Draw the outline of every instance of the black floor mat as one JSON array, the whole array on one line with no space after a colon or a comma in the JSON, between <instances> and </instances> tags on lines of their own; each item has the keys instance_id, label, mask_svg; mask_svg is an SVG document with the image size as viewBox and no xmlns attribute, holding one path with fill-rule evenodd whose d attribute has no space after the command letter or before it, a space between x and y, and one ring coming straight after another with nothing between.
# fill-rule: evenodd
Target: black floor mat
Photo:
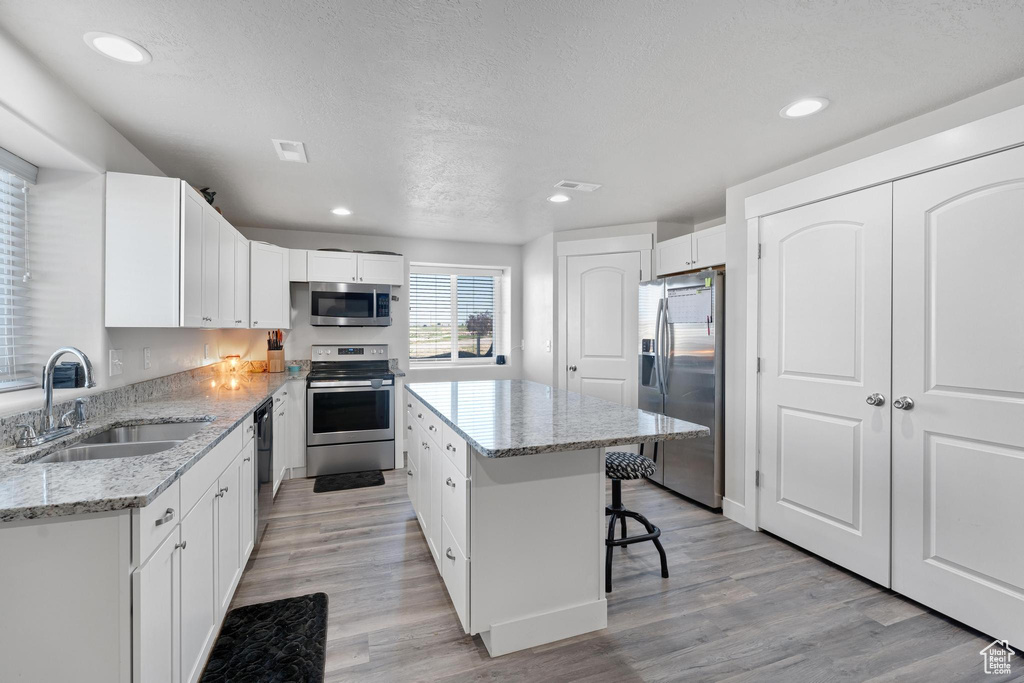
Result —
<instances>
[{"instance_id":1,"label":"black floor mat","mask_svg":"<svg viewBox=\"0 0 1024 683\"><path fill-rule=\"evenodd\" d=\"M318 476L315 481L314 488L315 493L335 491L384 485L385 480L381 471L369 471Z\"/></svg>"},{"instance_id":2,"label":"black floor mat","mask_svg":"<svg viewBox=\"0 0 1024 683\"><path fill-rule=\"evenodd\" d=\"M236 608L228 613L199 683L264 683L282 683L287 682L320 683L324 680L326 639L328 616L328 597L323 592Z\"/></svg>"}]
</instances>

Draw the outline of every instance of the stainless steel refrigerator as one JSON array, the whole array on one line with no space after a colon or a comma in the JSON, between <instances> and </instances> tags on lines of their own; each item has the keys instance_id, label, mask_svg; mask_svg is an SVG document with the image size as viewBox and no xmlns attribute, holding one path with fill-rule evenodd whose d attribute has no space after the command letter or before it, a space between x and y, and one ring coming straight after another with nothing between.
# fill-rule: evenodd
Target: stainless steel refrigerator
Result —
<instances>
[{"instance_id":1,"label":"stainless steel refrigerator","mask_svg":"<svg viewBox=\"0 0 1024 683\"><path fill-rule=\"evenodd\" d=\"M721 507L724 483L724 340L725 273L719 269L644 282L639 285L639 408L708 426L712 432L708 437L659 442L645 448L645 454L655 459L657 468L652 480L687 497L714 508Z\"/></svg>"}]
</instances>

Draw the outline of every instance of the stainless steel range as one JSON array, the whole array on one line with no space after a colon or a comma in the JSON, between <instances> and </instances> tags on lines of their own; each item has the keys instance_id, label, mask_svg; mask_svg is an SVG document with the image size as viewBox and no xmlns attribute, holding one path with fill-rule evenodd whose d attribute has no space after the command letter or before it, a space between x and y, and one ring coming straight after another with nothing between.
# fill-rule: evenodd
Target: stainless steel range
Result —
<instances>
[{"instance_id":1,"label":"stainless steel range","mask_svg":"<svg viewBox=\"0 0 1024 683\"><path fill-rule=\"evenodd\" d=\"M354 346L314 345L312 349L312 368L307 380L307 423L306 446L307 476L374 470L394 469L395 464L395 415L394 374L389 370L388 345L358 345Z\"/></svg>"}]
</instances>

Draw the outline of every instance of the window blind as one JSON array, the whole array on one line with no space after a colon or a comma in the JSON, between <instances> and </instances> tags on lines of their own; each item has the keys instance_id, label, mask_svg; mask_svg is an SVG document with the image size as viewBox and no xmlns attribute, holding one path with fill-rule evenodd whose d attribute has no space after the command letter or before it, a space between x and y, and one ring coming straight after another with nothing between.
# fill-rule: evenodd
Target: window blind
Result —
<instances>
[{"instance_id":1,"label":"window blind","mask_svg":"<svg viewBox=\"0 0 1024 683\"><path fill-rule=\"evenodd\" d=\"M30 324L28 219L29 215L29 182L13 172L0 154L0 392L38 385L39 363L34 359Z\"/></svg>"},{"instance_id":2,"label":"window blind","mask_svg":"<svg viewBox=\"0 0 1024 683\"><path fill-rule=\"evenodd\" d=\"M496 269L435 265L412 265L410 271L410 360L414 362L492 361L497 354L502 353L499 342L502 329L500 285L503 271Z\"/></svg>"}]
</instances>

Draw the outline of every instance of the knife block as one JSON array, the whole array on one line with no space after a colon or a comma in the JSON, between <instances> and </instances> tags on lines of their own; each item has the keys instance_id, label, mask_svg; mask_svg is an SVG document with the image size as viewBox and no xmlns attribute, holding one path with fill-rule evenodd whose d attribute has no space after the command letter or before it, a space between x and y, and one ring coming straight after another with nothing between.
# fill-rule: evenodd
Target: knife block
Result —
<instances>
[{"instance_id":1,"label":"knife block","mask_svg":"<svg viewBox=\"0 0 1024 683\"><path fill-rule=\"evenodd\" d=\"M267 372L273 373L284 372L285 368L284 350L268 350L267 357Z\"/></svg>"}]
</instances>

